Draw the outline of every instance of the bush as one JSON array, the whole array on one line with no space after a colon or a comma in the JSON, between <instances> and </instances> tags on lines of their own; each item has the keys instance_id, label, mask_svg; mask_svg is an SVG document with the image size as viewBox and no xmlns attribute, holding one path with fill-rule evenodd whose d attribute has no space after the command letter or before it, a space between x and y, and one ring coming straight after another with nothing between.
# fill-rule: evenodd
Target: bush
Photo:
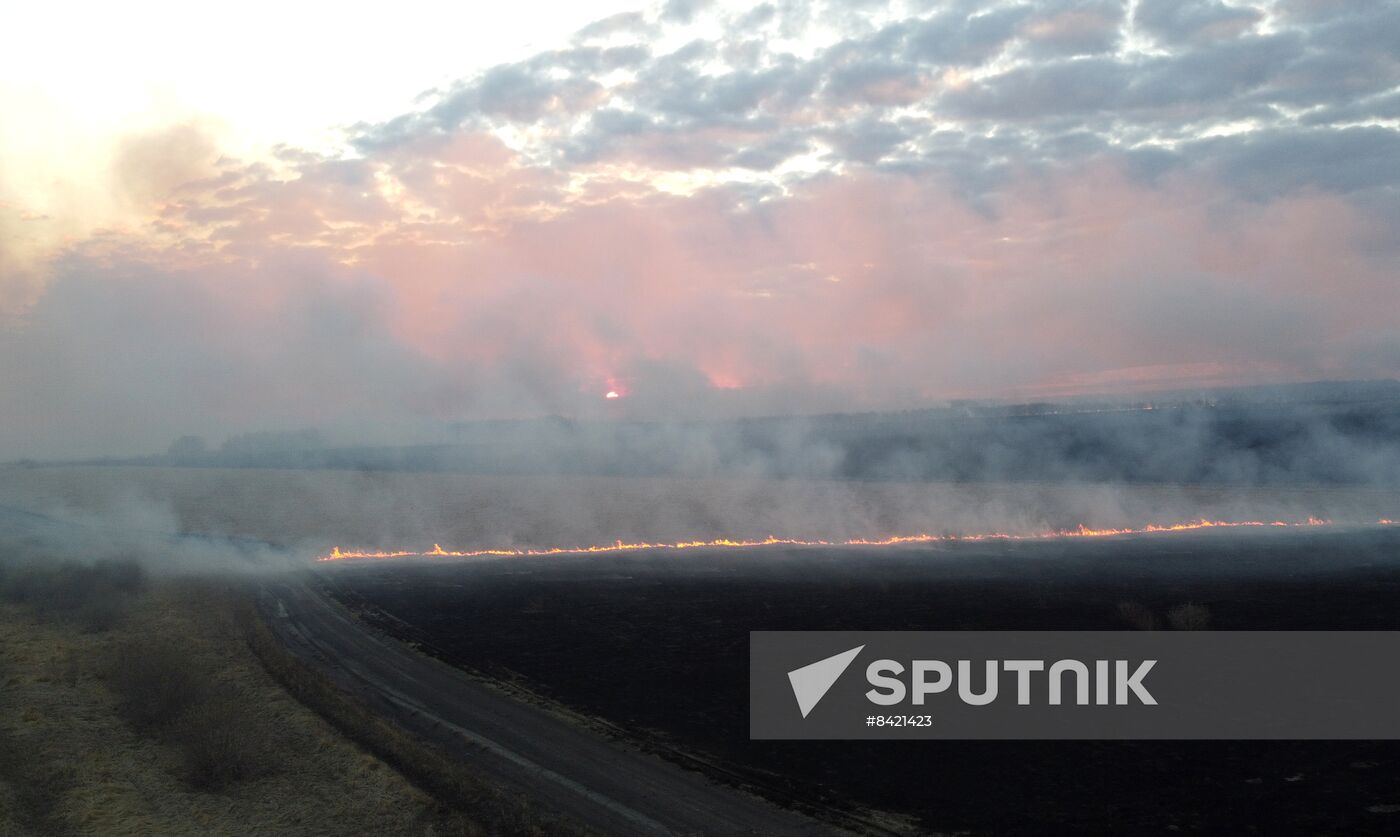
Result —
<instances>
[{"instance_id":1,"label":"bush","mask_svg":"<svg viewBox=\"0 0 1400 837\"><path fill-rule=\"evenodd\" d=\"M120 647L114 655L108 683L118 698L118 710L129 724L143 734L154 736L179 750L182 764L180 777L195 790L217 790L233 783L266 775L275 761L269 725L256 715L251 699L217 683L187 648L168 640L151 643L133 643Z\"/></svg>"},{"instance_id":2,"label":"bush","mask_svg":"<svg viewBox=\"0 0 1400 837\"><path fill-rule=\"evenodd\" d=\"M186 651L168 640L149 643L133 643L120 647L113 656L109 681L118 698L118 708L125 719L139 730L148 731L170 727L184 712L204 698L208 677L193 662Z\"/></svg>"},{"instance_id":3,"label":"bush","mask_svg":"<svg viewBox=\"0 0 1400 837\"><path fill-rule=\"evenodd\" d=\"M246 697L219 693L189 708L171 731L183 757L184 781L193 788L201 790L216 790L236 782L260 777L270 773L274 758L267 727L253 712Z\"/></svg>"},{"instance_id":4,"label":"bush","mask_svg":"<svg viewBox=\"0 0 1400 837\"><path fill-rule=\"evenodd\" d=\"M86 602L71 614L72 619L84 633L101 633L112 629L118 624L125 612L125 602L113 597L101 597Z\"/></svg>"}]
</instances>

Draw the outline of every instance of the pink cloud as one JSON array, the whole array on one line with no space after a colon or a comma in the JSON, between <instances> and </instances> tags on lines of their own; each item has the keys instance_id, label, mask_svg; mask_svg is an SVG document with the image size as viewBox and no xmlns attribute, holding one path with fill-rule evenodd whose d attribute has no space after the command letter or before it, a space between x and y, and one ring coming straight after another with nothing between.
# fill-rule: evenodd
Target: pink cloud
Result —
<instances>
[{"instance_id":1,"label":"pink cloud","mask_svg":"<svg viewBox=\"0 0 1400 837\"><path fill-rule=\"evenodd\" d=\"M575 193L561 176L524 163L493 138L461 137L441 144L353 162L306 161L291 180L252 166L188 186L145 236L111 235L79 247L35 308L0 372L11 385L0 404L15 443L57 411L90 421L97 409L115 431L158 442L198 422L234 429L256 417L315 424L354 413L368 421L543 414L703 414L909 407L942 398L1192 383L1378 375L1394 348L1400 289L1366 245L1379 232L1366 215L1334 195L1302 194L1252 204L1197 176L1142 184L1108 163L1017 173L976 206L938 177L854 171L796 184L788 196L746 204L727 186L678 197L630 186ZM620 385L629 397L605 406L601 394Z\"/></svg>"}]
</instances>

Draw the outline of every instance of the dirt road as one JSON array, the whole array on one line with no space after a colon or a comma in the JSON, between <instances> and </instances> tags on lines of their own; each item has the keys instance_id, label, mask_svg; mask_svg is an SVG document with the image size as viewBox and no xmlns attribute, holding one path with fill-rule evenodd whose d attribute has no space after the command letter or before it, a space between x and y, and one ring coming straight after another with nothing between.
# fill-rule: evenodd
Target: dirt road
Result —
<instances>
[{"instance_id":1,"label":"dirt road","mask_svg":"<svg viewBox=\"0 0 1400 837\"><path fill-rule=\"evenodd\" d=\"M589 731L533 705L524 703L358 623L341 607L299 582L268 585L262 605L273 629L290 650L393 721L463 757L504 786L518 791L567 816L611 835L822 835L834 833L830 827L732 788L719 785L700 774Z\"/></svg>"}]
</instances>

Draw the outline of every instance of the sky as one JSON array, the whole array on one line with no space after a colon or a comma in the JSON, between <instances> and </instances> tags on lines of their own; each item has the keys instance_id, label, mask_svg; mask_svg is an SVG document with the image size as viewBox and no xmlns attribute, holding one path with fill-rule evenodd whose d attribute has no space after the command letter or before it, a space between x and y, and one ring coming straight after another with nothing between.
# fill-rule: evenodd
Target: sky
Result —
<instances>
[{"instance_id":1,"label":"sky","mask_svg":"<svg viewBox=\"0 0 1400 837\"><path fill-rule=\"evenodd\" d=\"M176 435L319 426L350 436L418 432L450 421L543 415L668 418L913 408L957 398L1032 398L1177 387L1396 376L1400 344L1400 6L1366 0L1009 0L1005 2L513 3L505 7L408 1L372 13L341 4L28 4L0 46L0 459L161 451Z\"/></svg>"}]
</instances>

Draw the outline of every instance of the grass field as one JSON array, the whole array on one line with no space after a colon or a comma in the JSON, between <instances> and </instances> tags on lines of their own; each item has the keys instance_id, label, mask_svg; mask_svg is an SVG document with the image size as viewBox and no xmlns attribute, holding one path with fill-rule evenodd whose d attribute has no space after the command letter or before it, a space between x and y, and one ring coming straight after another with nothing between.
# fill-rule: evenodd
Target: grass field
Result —
<instances>
[{"instance_id":1,"label":"grass field","mask_svg":"<svg viewBox=\"0 0 1400 837\"><path fill-rule=\"evenodd\" d=\"M513 832L540 831L524 806L483 795L481 815L439 802L293 697L266 669L248 644L246 587L211 581L168 581L125 595L119 611L95 622L82 604L53 606L53 580L18 584L12 569L2 585L7 601L0 605L0 832L7 835L72 834L499 834L503 815L510 814Z\"/></svg>"},{"instance_id":2,"label":"grass field","mask_svg":"<svg viewBox=\"0 0 1400 837\"><path fill-rule=\"evenodd\" d=\"M1317 833L1388 829L1400 802L1400 760L1392 743L1329 746L952 743L936 748L758 745L745 737L747 631L758 629L1123 629L1128 628L1395 629L1400 610L1395 529L1356 536L1341 526L1325 532L1221 538L1193 536L854 553L824 551L325 566L345 601L390 630L454 662L613 725L649 745L722 764L783 795L899 815L938 829L1031 834L1049 824L1104 834L1121 824L1204 832L1222 824L1267 830L1290 824ZM242 833L248 823L299 833L463 831L550 833L558 828L436 758L278 658L275 645L240 630L235 586L166 582L116 608L69 593L0 610L0 798L10 831L108 833L120 819L142 832ZM304 568L317 544L412 547L609 542L613 537L652 539L779 534L839 537L959 526L972 531L1022 526L1118 525L1195 519L1299 519L1312 515L1369 524L1400 511L1395 493L1359 488L1234 489L1163 486L783 482L205 469L73 468L0 469L0 504L98 522L127 533L174 532L246 535L289 546L281 559ZM113 668L135 641L167 653L172 640L215 687L190 700L175 683L171 700L190 705L146 718ZM200 767L199 751L238 746L202 732L230 725L257 729L266 746ZM164 570L215 566L175 553ZM618 689L623 680L645 680L647 689Z\"/></svg>"},{"instance_id":3,"label":"grass field","mask_svg":"<svg viewBox=\"0 0 1400 837\"><path fill-rule=\"evenodd\" d=\"M1102 528L1171 523L1205 518L1225 520L1299 520L1314 516L1344 522L1375 523L1379 517L1400 517L1400 495L1396 491L1344 486L1259 488L1116 484L847 482L824 480L704 479L535 476L256 469L110 467L0 468L0 504L79 521L129 537L163 531L249 536L292 548L289 558L307 558L324 547L430 549L435 542L450 548L514 545L543 546L609 543L617 539L659 541L778 536L837 539L923 532L1032 532L1083 525Z\"/></svg>"}]
</instances>

